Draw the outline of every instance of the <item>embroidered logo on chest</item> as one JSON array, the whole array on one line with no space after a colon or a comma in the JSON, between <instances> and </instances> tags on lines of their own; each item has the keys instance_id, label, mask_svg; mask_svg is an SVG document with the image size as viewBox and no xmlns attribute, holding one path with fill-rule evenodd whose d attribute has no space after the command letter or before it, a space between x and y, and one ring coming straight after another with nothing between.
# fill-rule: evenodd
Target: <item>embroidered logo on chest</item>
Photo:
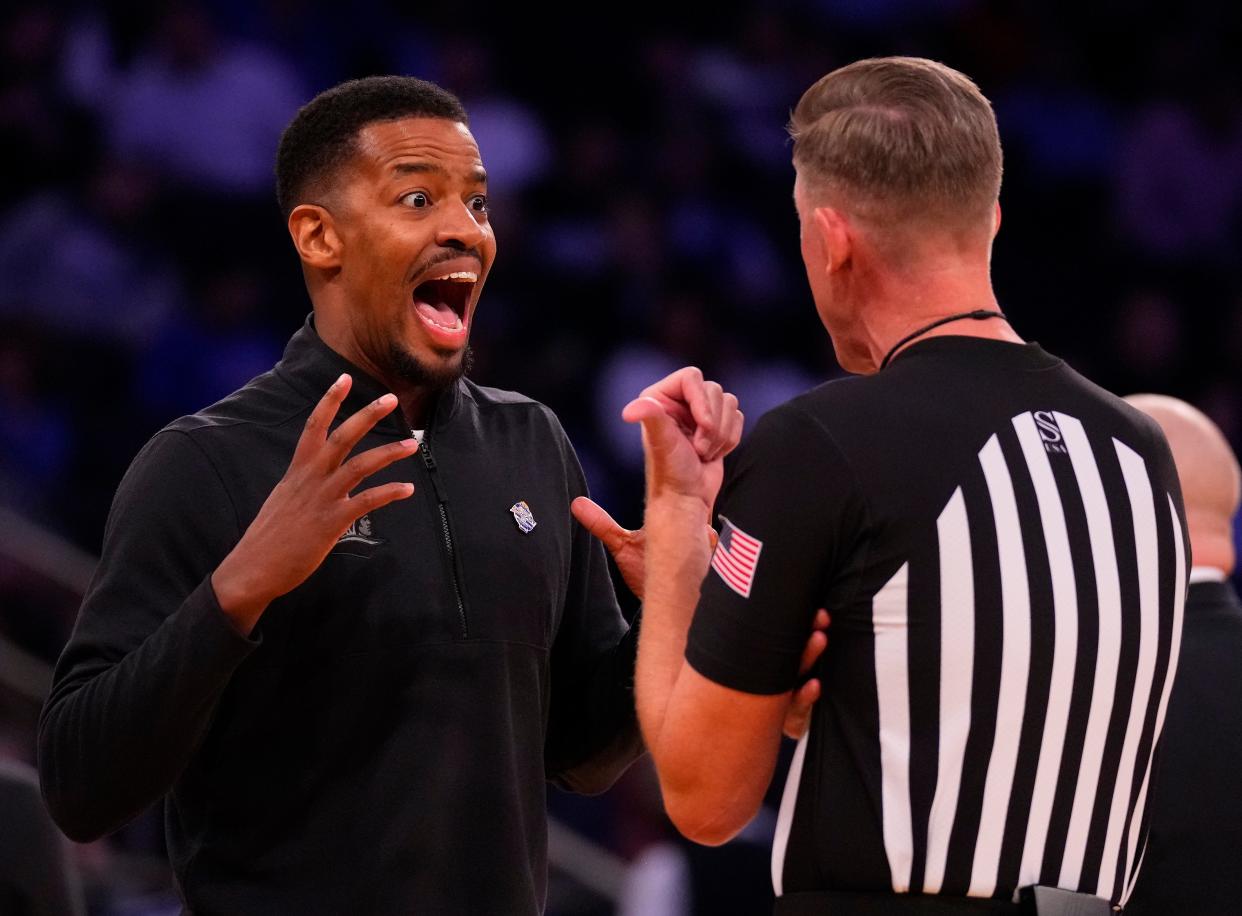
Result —
<instances>
[{"instance_id":1,"label":"embroidered logo on chest","mask_svg":"<svg viewBox=\"0 0 1242 916\"><path fill-rule=\"evenodd\" d=\"M509 510L513 516L514 520L518 527L524 534L528 534L535 528L537 523L529 506L525 501L520 501L511 506Z\"/></svg>"},{"instance_id":2,"label":"embroidered logo on chest","mask_svg":"<svg viewBox=\"0 0 1242 916\"><path fill-rule=\"evenodd\" d=\"M365 514L352 523L346 531L338 538L338 544L351 543L357 543L373 546L381 544L383 539L373 537L373 525L369 515Z\"/></svg>"}]
</instances>

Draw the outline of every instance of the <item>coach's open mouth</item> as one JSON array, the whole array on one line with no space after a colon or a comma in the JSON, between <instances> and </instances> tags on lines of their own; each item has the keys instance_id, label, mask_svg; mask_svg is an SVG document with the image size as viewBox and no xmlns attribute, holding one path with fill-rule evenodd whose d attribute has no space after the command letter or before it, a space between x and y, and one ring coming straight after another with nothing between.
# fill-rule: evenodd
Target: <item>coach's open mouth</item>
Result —
<instances>
[{"instance_id":1,"label":"coach's open mouth","mask_svg":"<svg viewBox=\"0 0 1242 916\"><path fill-rule=\"evenodd\" d=\"M434 329L447 335L464 334L468 318L467 311L478 277L477 272L468 270L456 270L426 279L414 288L412 296L415 309L422 321Z\"/></svg>"}]
</instances>

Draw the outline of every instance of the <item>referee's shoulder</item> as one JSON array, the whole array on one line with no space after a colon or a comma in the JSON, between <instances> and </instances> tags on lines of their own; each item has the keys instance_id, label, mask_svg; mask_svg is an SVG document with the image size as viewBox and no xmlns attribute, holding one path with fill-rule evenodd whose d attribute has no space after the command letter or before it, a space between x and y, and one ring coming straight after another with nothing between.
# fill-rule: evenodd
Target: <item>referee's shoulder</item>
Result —
<instances>
[{"instance_id":1,"label":"referee's shoulder","mask_svg":"<svg viewBox=\"0 0 1242 916\"><path fill-rule=\"evenodd\" d=\"M851 375L827 381L793 398L769 412L769 416L784 412L789 420L796 415L806 415L820 422L831 425L833 421L849 419L877 408L881 405L891 403L891 393L882 374L862 376Z\"/></svg>"},{"instance_id":2,"label":"referee's shoulder","mask_svg":"<svg viewBox=\"0 0 1242 916\"><path fill-rule=\"evenodd\" d=\"M1113 434L1129 440L1127 444L1142 451L1144 446L1152 448L1171 463L1172 459L1165 435L1154 419L1119 396L1082 375L1075 373L1083 386L1094 395L1101 404L1113 412L1118 428Z\"/></svg>"},{"instance_id":3,"label":"referee's shoulder","mask_svg":"<svg viewBox=\"0 0 1242 916\"><path fill-rule=\"evenodd\" d=\"M841 431L855 428L876 403L864 393L872 386L862 384L870 377L850 376L825 382L770 409L755 421L747 421L748 432L744 444L753 449L788 447L791 442L828 441L840 448Z\"/></svg>"}]
</instances>

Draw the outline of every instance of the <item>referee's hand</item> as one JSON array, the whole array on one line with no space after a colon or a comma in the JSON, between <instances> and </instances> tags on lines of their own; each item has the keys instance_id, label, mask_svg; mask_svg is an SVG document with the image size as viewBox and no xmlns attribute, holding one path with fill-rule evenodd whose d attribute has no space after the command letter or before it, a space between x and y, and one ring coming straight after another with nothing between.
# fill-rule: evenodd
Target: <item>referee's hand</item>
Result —
<instances>
[{"instance_id":1,"label":"referee's hand","mask_svg":"<svg viewBox=\"0 0 1242 916\"><path fill-rule=\"evenodd\" d=\"M784 734L793 739L800 739L805 733L808 727L813 707L821 695L821 683L818 678L807 678L793 694L784 720L783 729ZM826 631L830 623L830 616L825 609L819 609L814 619L813 630L804 649L800 664L799 677L805 677L811 672L827 645Z\"/></svg>"},{"instance_id":2,"label":"referee's hand","mask_svg":"<svg viewBox=\"0 0 1242 916\"><path fill-rule=\"evenodd\" d=\"M624 408L622 416L627 422L642 423L649 500L663 496L684 497L701 500L709 513L723 479L722 460L740 441L744 418L735 396L724 391L718 383L706 380L697 367L685 367L650 386Z\"/></svg>"},{"instance_id":3,"label":"referee's hand","mask_svg":"<svg viewBox=\"0 0 1242 916\"><path fill-rule=\"evenodd\" d=\"M377 422L392 412L399 402L394 394L385 395L358 411L329 433L331 425L353 382L346 373L335 382L312 411L297 444L290 465L236 545L212 574L211 583L221 608L241 633L248 635L270 602L301 585L320 565L341 536L358 517L414 493L413 483L392 482L353 492L371 475L418 450L414 438L376 447L349 458L350 453Z\"/></svg>"}]
</instances>

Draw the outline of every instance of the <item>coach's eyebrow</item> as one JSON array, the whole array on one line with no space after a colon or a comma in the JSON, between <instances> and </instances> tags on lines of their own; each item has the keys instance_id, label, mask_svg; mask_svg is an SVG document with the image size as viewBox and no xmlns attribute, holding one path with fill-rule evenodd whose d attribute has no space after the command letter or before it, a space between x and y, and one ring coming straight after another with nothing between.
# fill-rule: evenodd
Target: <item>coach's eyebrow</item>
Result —
<instances>
[{"instance_id":1,"label":"coach's eyebrow","mask_svg":"<svg viewBox=\"0 0 1242 916\"><path fill-rule=\"evenodd\" d=\"M447 171L441 166L435 163L425 162L399 162L392 166L393 171L398 174L423 174L432 173L446 175Z\"/></svg>"},{"instance_id":2,"label":"coach's eyebrow","mask_svg":"<svg viewBox=\"0 0 1242 916\"><path fill-rule=\"evenodd\" d=\"M434 174L447 177L450 173L441 164L430 162L416 162L400 162L392 164L392 172L396 175L419 174ZM488 180L487 171L481 167L470 170L467 177L471 183L485 186Z\"/></svg>"}]
</instances>

